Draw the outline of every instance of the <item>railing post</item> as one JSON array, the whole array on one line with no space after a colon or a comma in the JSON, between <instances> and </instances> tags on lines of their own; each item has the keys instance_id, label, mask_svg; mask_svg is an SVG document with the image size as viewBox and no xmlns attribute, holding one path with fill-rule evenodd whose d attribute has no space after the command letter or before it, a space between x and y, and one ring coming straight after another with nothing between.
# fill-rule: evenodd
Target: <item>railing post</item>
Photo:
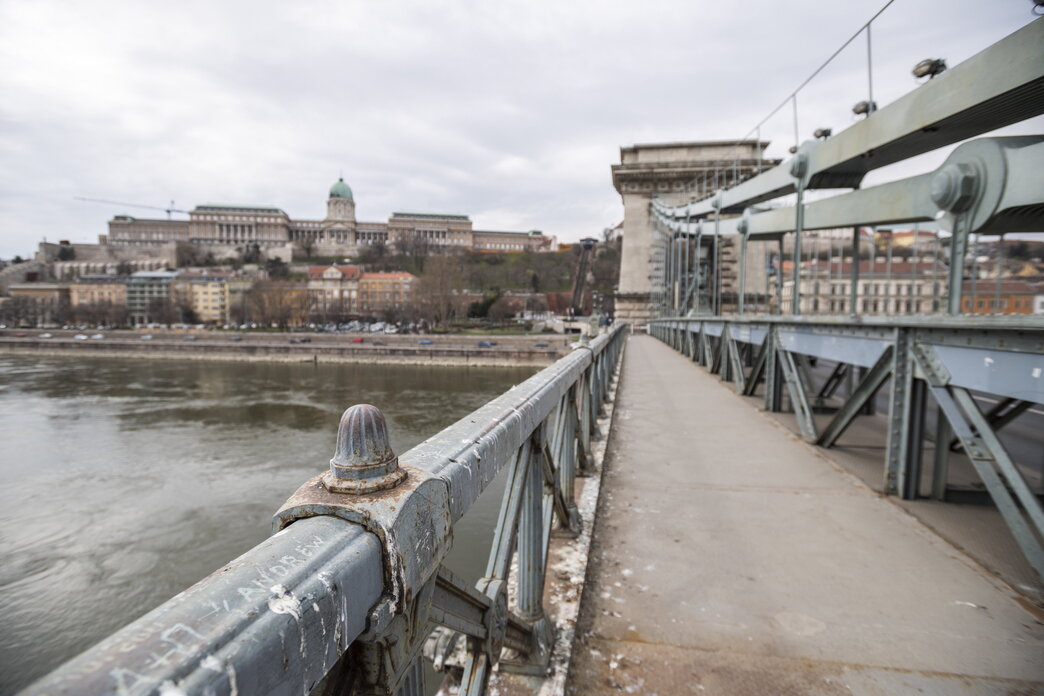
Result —
<instances>
[{"instance_id":1,"label":"railing post","mask_svg":"<svg viewBox=\"0 0 1044 696\"><path fill-rule=\"evenodd\" d=\"M913 497L909 494L917 487L909 481L911 477L909 452L910 446L911 394L913 370L909 330L904 328L895 328L892 379L889 407L885 477L885 494Z\"/></svg>"},{"instance_id":2,"label":"railing post","mask_svg":"<svg viewBox=\"0 0 1044 696\"><path fill-rule=\"evenodd\" d=\"M947 313L953 315L960 314L963 286L964 264L967 251L967 231L962 232L960 224L961 220L961 215L953 215L953 228L951 240L950 263L948 281Z\"/></svg>"},{"instance_id":3,"label":"railing post","mask_svg":"<svg viewBox=\"0 0 1044 696\"><path fill-rule=\"evenodd\" d=\"M593 459L591 451L591 439L592 423L590 382L593 368L589 367L582 377L577 389L578 399L576 406L579 413L578 434L581 453L579 460L579 475L587 476L593 467Z\"/></svg>"},{"instance_id":4,"label":"railing post","mask_svg":"<svg viewBox=\"0 0 1044 696\"><path fill-rule=\"evenodd\" d=\"M855 315L859 315L858 304L858 288L860 269L859 269L861 249L860 227L856 225L853 229L852 254L853 254L850 281L850 314Z\"/></svg>"},{"instance_id":5,"label":"railing post","mask_svg":"<svg viewBox=\"0 0 1044 696\"><path fill-rule=\"evenodd\" d=\"M518 590L517 603L519 614L522 618L534 624L543 619L544 556L543 551L543 508L544 486L542 469L534 457L527 469L523 493L519 527L518 550Z\"/></svg>"},{"instance_id":6,"label":"railing post","mask_svg":"<svg viewBox=\"0 0 1044 696\"><path fill-rule=\"evenodd\" d=\"M778 331L776 325L771 325L764 340L768 343L766 347L765 382L765 409L770 412L778 412L782 410L782 389L783 383L782 370L779 364L778 353Z\"/></svg>"},{"instance_id":7,"label":"railing post","mask_svg":"<svg viewBox=\"0 0 1044 696\"><path fill-rule=\"evenodd\" d=\"M804 190L807 183L806 178L808 171L808 154L800 149L791 161L790 170L791 175L797 179L796 188L794 253L793 288L791 312L795 315L801 314L800 292L802 244L802 236L804 221L804 206L803 202ZM796 100L795 102L795 120L796 118Z\"/></svg>"},{"instance_id":8,"label":"railing post","mask_svg":"<svg viewBox=\"0 0 1044 696\"><path fill-rule=\"evenodd\" d=\"M779 315L783 315L783 265L784 245L782 235L777 241L778 258L779 262L776 274L775 293L776 291L776 310L775 314Z\"/></svg>"},{"instance_id":9,"label":"railing post","mask_svg":"<svg viewBox=\"0 0 1044 696\"><path fill-rule=\"evenodd\" d=\"M714 276L714 287L712 297L712 301L711 314L720 315L722 310L721 305L721 277L720 260L721 256L720 249L721 245L720 228L720 209L723 203L723 193L720 188L715 194L712 204L715 210L714 251L714 264L713 268Z\"/></svg>"},{"instance_id":10,"label":"railing post","mask_svg":"<svg viewBox=\"0 0 1044 696\"><path fill-rule=\"evenodd\" d=\"M745 218L740 224L742 234L740 251L739 272L739 285L737 314L744 315L746 280L746 259L749 235L750 231L748 218L749 210L745 212Z\"/></svg>"}]
</instances>

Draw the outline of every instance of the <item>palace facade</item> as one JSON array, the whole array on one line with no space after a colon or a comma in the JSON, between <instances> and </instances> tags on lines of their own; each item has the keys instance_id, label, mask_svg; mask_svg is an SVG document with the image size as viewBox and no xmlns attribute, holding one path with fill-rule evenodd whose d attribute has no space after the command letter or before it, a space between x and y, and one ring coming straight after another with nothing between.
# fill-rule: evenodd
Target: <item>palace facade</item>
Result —
<instances>
[{"instance_id":1,"label":"palace facade","mask_svg":"<svg viewBox=\"0 0 1044 696\"><path fill-rule=\"evenodd\" d=\"M100 243L112 246L153 245L171 242L187 243L206 248L257 245L262 248L292 245L311 255L354 255L367 246L383 244L405 252L422 246L499 253L514 251L557 251L557 240L538 231L516 232L475 230L468 215L413 212L394 212L387 222L357 222L354 195L342 177L329 189L326 217L321 220L295 220L278 207L223 204L204 204L190 211L188 221L145 219L120 214L110 221L108 235L101 235Z\"/></svg>"}]
</instances>

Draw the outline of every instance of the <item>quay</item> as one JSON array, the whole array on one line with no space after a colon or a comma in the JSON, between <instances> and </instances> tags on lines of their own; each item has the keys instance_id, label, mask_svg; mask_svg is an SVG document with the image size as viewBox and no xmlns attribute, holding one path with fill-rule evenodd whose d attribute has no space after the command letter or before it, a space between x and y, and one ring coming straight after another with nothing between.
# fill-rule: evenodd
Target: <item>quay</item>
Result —
<instances>
[{"instance_id":1,"label":"quay","mask_svg":"<svg viewBox=\"0 0 1044 696\"><path fill-rule=\"evenodd\" d=\"M568 694L750 694L1037 693L1044 688L1044 612L904 510L831 461L703 369L649 336L632 336L626 348L580 620Z\"/></svg>"},{"instance_id":2,"label":"quay","mask_svg":"<svg viewBox=\"0 0 1044 696\"><path fill-rule=\"evenodd\" d=\"M110 357L152 359L276 362L298 362L490 367L547 366L566 354L571 337L534 335L530 336L399 335L367 334L362 336L282 333L227 333L201 332L195 333L115 331L102 333L106 337L99 340L75 340L76 331L56 331L53 338L41 338L42 331L34 331L23 337L14 337L15 331L8 330L0 338L0 353L88 357ZM479 341L496 343L489 346L479 346ZM354 343L352 339L362 337L364 342ZM308 342L299 342L302 336L308 337Z\"/></svg>"}]
</instances>

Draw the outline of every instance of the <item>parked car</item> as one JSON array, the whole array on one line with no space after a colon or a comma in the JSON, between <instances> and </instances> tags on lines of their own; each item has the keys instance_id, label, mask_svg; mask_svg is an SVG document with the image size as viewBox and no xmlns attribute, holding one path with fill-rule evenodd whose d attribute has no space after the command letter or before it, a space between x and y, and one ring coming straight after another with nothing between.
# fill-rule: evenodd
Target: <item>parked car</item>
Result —
<instances>
[{"instance_id":1,"label":"parked car","mask_svg":"<svg viewBox=\"0 0 1044 696\"><path fill-rule=\"evenodd\" d=\"M548 348L550 347L548 343L546 342L538 342L533 345L537 348Z\"/></svg>"},{"instance_id":2,"label":"parked car","mask_svg":"<svg viewBox=\"0 0 1044 696\"><path fill-rule=\"evenodd\" d=\"M88 336L84 334L80 333L73 336L74 340L87 340Z\"/></svg>"},{"instance_id":3,"label":"parked car","mask_svg":"<svg viewBox=\"0 0 1044 696\"><path fill-rule=\"evenodd\" d=\"M145 341L153 340L153 335L149 334L145 334L140 337L140 340Z\"/></svg>"},{"instance_id":4,"label":"parked car","mask_svg":"<svg viewBox=\"0 0 1044 696\"><path fill-rule=\"evenodd\" d=\"M355 344L359 344L364 343L364 339L361 337L356 337L351 340L351 343Z\"/></svg>"},{"instance_id":5,"label":"parked car","mask_svg":"<svg viewBox=\"0 0 1044 696\"><path fill-rule=\"evenodd\" d=\"M493 343L492 343L488 341L478 341L477 345L481 348L485 348L492 347Z\"/></svg>"},{"instance_id":6,"label":"parked car","mask_svg":"<svg viewBox=\"0 0 1044 696\"><path fill-rule=\"evenodd\" d=\"M44 339L48 339L53 338L53 334L49 333L44 333L39 335L39 338Z\"/></svg>"},{"instance_id":7,"label":"parked car","mask_svg":"<svg viewBox=\"0 0 1044 696\"><path fill-rule=\"evenodd\" d=\"M97 333L90 336L91 340L101 340L105 338L104 334L98 333Z\"/></svg>"},{"instance_id":8,"label":"parked car","mask_svg":"<svg viewBox=\"0 0 1044 696\"><path fill-rule=\"evenodd\" d=\"M229 341L234 342L240 342L244 339L240 336L236 335L229 338Z\"/></svg>"},{"instance_id":9,"label":"parked car","mask_svg":"<svg viewBox=\"0 0 1044 696\"><path fill-rule=\"evenodd\" d=\"M386 345L385 342L379 339L374 339L371 343L376 346L381 346Z\"/></svg>"},{"instance_id":10,"label":"parked car","mask_svg":"<svg viewBox=\"0 0 1044 696\"><path fill-rule=\"evenodd\" d=\"M431 340L427 339L423 339L418 341L419 345L432 345L433 343Z\"/></svg>"},{"instance_id":11,"label":"parked car","mask_svg":"<svg viewBox=\"0 0 1044 696\"><path fill-rule=\"evenodd\" d=\"M188 335L183 338L184 341L197 341L198 337L194 335Z\"/></svg>"}]
</instances>

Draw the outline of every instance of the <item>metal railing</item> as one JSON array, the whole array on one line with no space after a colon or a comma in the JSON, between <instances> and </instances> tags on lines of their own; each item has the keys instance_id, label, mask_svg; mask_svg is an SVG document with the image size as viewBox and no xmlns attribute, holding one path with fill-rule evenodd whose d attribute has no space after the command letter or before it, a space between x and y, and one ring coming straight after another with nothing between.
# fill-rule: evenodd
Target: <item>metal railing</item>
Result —
<instances>
[{"instance_id":1,"label":"metal railing","mask_svg":"<svg viewBox=\"0 0 1044 696\"><path fill-rule=\"evenodd\" d=\"M623 325L616 326L398 458L389 447L383 413L371 405L352 406L342 416L330 470L305 483L274 516L274 536L29 687L24 694L230 694L371 693L419 696L425 692L422 647L436 625L467 636L462 694L483 694L493 668L543 676L553 647L553 628L545 613L543 592L552 527L567 535L578 535L581 521L574 498L574 477L590 465L591 442L624 341ZM454 525L504 468L508 477L485 576L474 583L457 576L442 565L452 542ZM518 577L508 584L513 564Z\"/></svg>"},{"instance_id":2,"label":"metal railing","mask_svg":"<svg viewBox=\"0 0 1044 696\"><path fill-rule=\"evenodd\" d=\"M867 318L831 317L732 317L658 319L649 325L653 335L734 385L736 391L747 396L762 395L768 412L793 411L802 438L824 448L833 447L860 415L873 415L876 396L889 382L883 486L884 492L907 499L923 497L922 473L927 473L923 454L927 440L935 441L929 497L945 501L955 493L949 482L951 453L963 452L1032 568L1044 580L1044 510L1040 498L1044 469L1035 472L1015 463L997 433L1036 404L1044 404L1044 318L972 317ZM926 413L931 394L937 410L934 438L927 435ZM1036 490L1026 481L1026 472L1037 477ZM812 369L818 360L831 371Z\"/></svg>"}]
</instances>

